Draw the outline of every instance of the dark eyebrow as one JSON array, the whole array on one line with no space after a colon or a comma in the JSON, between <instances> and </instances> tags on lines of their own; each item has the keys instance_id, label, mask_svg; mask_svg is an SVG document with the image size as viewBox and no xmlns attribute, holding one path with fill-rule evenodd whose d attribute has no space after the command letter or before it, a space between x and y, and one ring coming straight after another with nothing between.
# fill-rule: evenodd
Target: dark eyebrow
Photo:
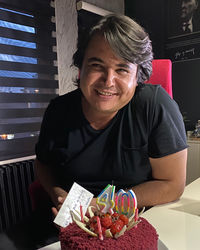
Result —
<instances>
[{"instance_id":1,"label":"dark eyebrow","mask_svg":"<svg viewBox=\"0 0 200 250\"><path fill-rule=\"evenodd\" d=\"M103 63L103 60L99 59L101 58L94 57L92 57L88 59L88 62L94 62L95 61ZM125 63L122 63L118 64L115 66L129 69L131 67L127 64Z\"/></svg>"},{"instance_id":2,"label":"dark eyebrow","mask_svg":"<svg viewBox=\"0 0 200 250\"><path fill-rule=\"evenodd\" d=\"M92 57L88 59L88 62L92 62L97 61L103 63L103 62L100 58L94 57Z\"/></svg>"},{"instance_id":3,"label":"dark eyebrow","mask_svg":"<svg viewBox=\"0 0 200 250\"><path fill-rule=\"evenodd\" d=\"M130 69L130 66L127 64L117 64L118 68L119 67Z\"/></svg>"}]
</instances>

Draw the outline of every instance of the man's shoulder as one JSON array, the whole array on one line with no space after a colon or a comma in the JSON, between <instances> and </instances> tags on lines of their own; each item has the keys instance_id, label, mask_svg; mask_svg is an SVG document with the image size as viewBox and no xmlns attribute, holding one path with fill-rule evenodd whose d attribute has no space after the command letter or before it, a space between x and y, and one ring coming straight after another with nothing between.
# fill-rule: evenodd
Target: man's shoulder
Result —
<instances>
[{"instance_id":1,"label":"man's shoulder","mask_svg":"<svg viewBox=\"0 0 200 250\"><path fill-rule=\"evenodd\" d=\"M80 95L80 89L77 88L77 89L71 91L59 96L56 98L58 101L62 101L71 99L78 98Z\"/></svg>"},{"instance_id":2,"label":"man's shoulder","mask_svg":"<svg viewBox=\"0 0 200 250\"><path fill-rule=\"evenodd\" d=\"M137 88L136 87L136 91L135 96L137 100L148 100L153 98L159 90L161 87L161 86L156 84L152 84L146 83L148 84L139 84Z\"/></svg>"},{"instance_id":3,"label":"man's shoulder","mask_svg":"<svg viewBox=\"0 0 200 250\"><path fill-rule=\"evenodd\" d=\"M80 91L79 89L75 89L75 90L69 92L62 95L58 96L54 99L53 100L54 103L57 104L69 103L73 103L77 101L78 98L79 100L80 96Z\"/></svg>"},{"instance_id":4,"label":"man's shoulder","mask_svg":"<svg viewBox=\"0 0 200 250\"><path fill-rule=\"evenodd\" d=\"M132 100L134 106L136 107L136 105L139 109L146 108L153 108L156 106L160 106L165 105L174 101L172 99L166 91L161 85L157 84L151 84L147 83L149 84L143 84L138 86L136 90L136 92Z\"/></svg>"},{"instance_id":5,"label":"man's shoulder","mask_svg":"<svg viewBox=\"0 0 200 250\"><path fill-rule=\"evenodd\" d=\"M79 107L81 98L80 99L81 93L79 89L77 89L75 90L62 95L58 96L50 101L49 105L48 106L48 111L53 113L56 116L58 116L64 113L73 113L75 109L76 109Z\"/></svg>"}]
</instances>

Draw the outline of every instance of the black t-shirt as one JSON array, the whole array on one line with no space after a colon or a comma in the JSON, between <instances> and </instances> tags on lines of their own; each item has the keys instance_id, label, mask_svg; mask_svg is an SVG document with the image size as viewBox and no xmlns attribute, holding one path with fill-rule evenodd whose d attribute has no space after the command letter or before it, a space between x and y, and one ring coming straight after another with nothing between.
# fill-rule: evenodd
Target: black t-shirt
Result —
<instances>
[{"instance_id":1,"label":"black t-shirt","mask_svg":"<svg viewBox=\"0 0 200 250\"><path fill-rule=\"evenodd\" d=\"M137 87L135 94L131 101L121 109L106 128L101 130L94 130L84 116L81 105L81 93L80 89L71 92L52 100L45 113L42 124L40 133L39 140L36 146L36 154L38 159L43 163L50 166L60 186L67 190L69 190L74 181L75 181L90 191L97 195L109 184L114 184L117 190L121 188L125 189L146 181L152 179L151 169L149 157L156 158L162 157L179 151L187 148L185 130L182 116L176 103L159 85L144 84Z\"/></svg>"}]
</instances>

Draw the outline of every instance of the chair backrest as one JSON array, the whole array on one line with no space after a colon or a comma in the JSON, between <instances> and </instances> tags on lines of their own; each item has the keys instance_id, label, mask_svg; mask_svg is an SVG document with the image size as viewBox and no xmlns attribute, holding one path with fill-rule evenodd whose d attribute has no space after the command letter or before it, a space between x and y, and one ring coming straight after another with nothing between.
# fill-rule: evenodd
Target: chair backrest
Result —
<instances>
[{"instance_id":1,"label":"chair backrest","mask_svg":"<svg viewBox=\"0 0 200 250\"><path fill-rule=\"evenodd\" d=\"M172 64L171 60L167 59L156 59L152 61L152 74L149 80L144 83L159 84L168 92L168 93L173 99L172 88Z\"/></svg>"}]
</instances>

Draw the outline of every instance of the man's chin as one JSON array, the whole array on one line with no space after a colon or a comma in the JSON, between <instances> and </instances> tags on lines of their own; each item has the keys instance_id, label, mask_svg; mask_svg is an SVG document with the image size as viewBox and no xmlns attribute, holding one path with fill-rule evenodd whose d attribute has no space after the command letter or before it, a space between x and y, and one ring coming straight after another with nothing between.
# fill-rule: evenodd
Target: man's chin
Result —
<instances>
[{"instance_id":1,"label":"man's chin","mask_svg":"<svg viewBox=\"0 0 200 250\"><path fill-rule=\"evenodd\" d=\"M97 110L98 112L107 115L105 114L110 114L117 113L118 110L116 108L106 107L98 107Z\"/></svg>"}]
</instances>

